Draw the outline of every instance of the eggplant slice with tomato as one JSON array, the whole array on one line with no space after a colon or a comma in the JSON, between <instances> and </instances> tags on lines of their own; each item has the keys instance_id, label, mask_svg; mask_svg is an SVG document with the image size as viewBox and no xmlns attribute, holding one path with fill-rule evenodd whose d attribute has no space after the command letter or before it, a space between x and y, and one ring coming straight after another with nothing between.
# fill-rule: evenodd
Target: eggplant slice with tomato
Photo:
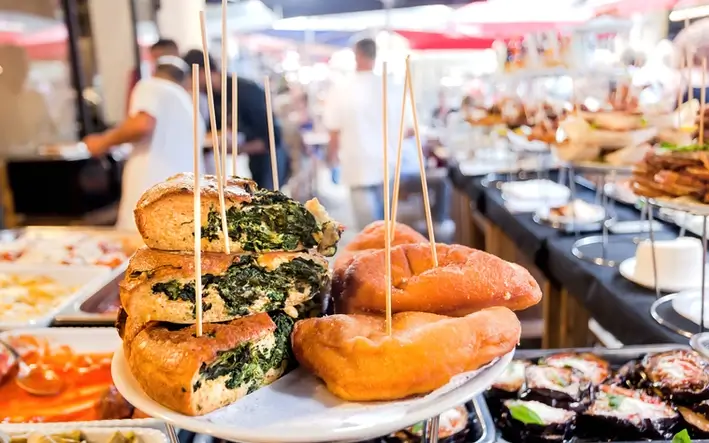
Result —
<instances>
[{"instance_id":1,"label":"eggplant slice with tomato","mask_svg":"<svg viewBox=\"0 0 709 443\"><path fill-rule=\"evenodd\" d=\"M532 362L521 360L513 360L506 368L502 375L497 379L486 393L486 399L489 407L496 416L500 414L503 400L517 398L525 381L525 370Z\"/></svg>"},{"instance_id":2,"label":"eggplant slice with tomato","mask_svg":"<svg viewBox=\"0 0 709 443\"><path fill-rule=\"evenodd\" d=\"M642 361L641 365L650 389L659 395L678 404L691 405L709 399L709 362L693 350L675 350L661 353L647 355Z\"/></svg>"},{"instance_id":3,"label":"eggplant slice with tomato","mask_svg":"<svg viewBox=\"0 0 709 443\"><path fill-rule=\"evenodd\" d=\"M609 362L591 353L559 353L544 358L540 360L539 364L549 366L574 369L580 373L594 385L599 385L608 379L611 373L611 368Z\"/></svg>"},{"instance_id":4,"label":"eggplant slice with tomato","mask_svg":"<svg viewBox=\"0 0 709 443\"><path fill-rule=\"evenodd\" d=\"M678 407L678 410L692 438L698 438L705 439L709 437L709 416L707 415L709 404L705 401L691 408L683 406Z\"/></svg>"},{"instance_id":5,"label":"eggplant slice with tomato","mask_svg":"<svg viewBox=\"0 0 709 443\"><path fill-rule=\"evenodd\" d=\"M533 400L541 402L553 407L579 411L584 410L590 400L591 384L581 373L571 368L563 367L532 365L525 368L525 382L520 392L520 400Z\"/></svg>"},{"instance_id":6,"label":"eggplant slice with tomato","mask_svg":"<svg viewBox=\"0 0 709 443\"><path fill-rule=\"evenodd\" d=\"M511 399L503 402L503 410L498 423L502 435L507 441L533 443L540 442L563 442L569 439L573 434L577 414L572 411L552 407L538 401L525 401Z\"/></svg>"},{"instance_id":7,"label":"eggplant slice with tomato","mask_svg":"<svg viewBox=\"0 0 709 443\"><path fill-rule=\"evenodd\" d=\"M640 363L638 360L631 360L618 369L613 377L609 382L609 384L631 389L645 389L647 386L646 376Z\"/></svg>"},{"instance_id":8,"label":"eggplant slice with tomato","mask_svg":"<svg viewBox=\"0 0 709 443\"><path fill-rule=\"evenodd\" d=\"M635 441L643 439L653 439L664 440L670 438L674 430L680 421L678 413L660 398L652 396L641 390L633 390L615 386L604 385L599 387L594 400L588 409L578 416L577 424L580 435L587 438L606 440Z\"/></svg>"}]
</instances>

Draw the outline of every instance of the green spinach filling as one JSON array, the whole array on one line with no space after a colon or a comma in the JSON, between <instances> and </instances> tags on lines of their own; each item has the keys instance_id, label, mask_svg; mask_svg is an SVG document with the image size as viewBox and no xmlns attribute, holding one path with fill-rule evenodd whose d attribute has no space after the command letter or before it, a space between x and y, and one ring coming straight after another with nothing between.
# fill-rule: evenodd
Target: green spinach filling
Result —
<instances>
[{"instance_id":1,"label":"green spinach filling","mask_svg":"<svg viewBox=\"0 0 709 443\"><path fill-rule=\"evenodd\" d=\"M293 251L297 249L301 243L307 249L318 246L314 235L323 232L315 218L303 205L276 191L258 190L252 194L252 201L239 208L229 208L226 213L229 237L232 241L239 242L243 250L257 252L279 250ZM202 237L212 241L217 240L222 229L220 213L212 209L208 214L208 220L207 225L202 227Z\"/></svg>"},{"instance_id":2,"label":"green spinach filling","mask_svg":"<svg viewBox=\"0 0 709 443\"><path fill-rule=\"evenodd\" d=\"M327 282L327 269L314 261L298 257L288 262L283 263L274 270L268 270L258 265L256 257L249 255L242 255L239 260L231 265L223 275L206 274L202 276L202 284L205 291L212 287L223 301L228 313L237 316L244 316L259 312L266 312L284 308L291 288L303 293L309 290L310 297L317 295ZM157 283L152 286L153 293L163 293L169 300L191 302L194 306L196 297L194 281L182 284L177 279L162 283ZM265 305L256 307L254 303L263 298L268 300ZM212 307L202 306L205 311Z\"/></svg>"},{"instance_id":3,"label":"green spinach filling","mask_svg":"<svg viewBox=\"0 0 709 443\"><path fill-rule=\"evenodd\" d=\"M267 373L273 369L288 369L292 361L290 343L290 335L295 320L281 311L269 314L276 325L275 334L275 345L267 349L262 349L253 342L242 343L231 350L219 352L215 361L209 364L203 363L200 369L200 378L193 386L193 391L197 391L201 386L203 380L208 381L227 376L225 386L229 389L235 389L241 386L248 386L248 394L263 386Z\"/></svg>"}]
</instances>

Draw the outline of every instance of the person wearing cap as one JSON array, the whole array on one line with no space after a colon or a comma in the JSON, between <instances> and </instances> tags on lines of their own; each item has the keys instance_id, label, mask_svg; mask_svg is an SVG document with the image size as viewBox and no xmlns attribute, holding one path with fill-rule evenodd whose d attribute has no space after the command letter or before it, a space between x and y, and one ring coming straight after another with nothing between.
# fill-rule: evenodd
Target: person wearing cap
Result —
<instances>
[{"instance_id":1,"label":"person wearing cap","mask_svg":"<svg viewBox=\"0 0 709 443\"><path fill-rule=\"evenodd\" d=\"M238 94L238 130L243 136L243 142L238 145L239 154L247 154L249 158L249 166L253 180L262 188L273 189L273 184L269 146L269 139L265 93L262 87L250 80L238 76L237 82ZM221 101L223 92L221 88L222 78L220 67L213 58L209 56L210 74L213 90L213 98L215 107L216 127L218 131L230 129L221 127L222 118ZM278 167L279 184L283 186L288 175L288 157L281 145L281 132L279 123L274 114L274 136ZM197 50L191 50L184 57L185 62L190 66L196 63L200 68L200 89L206 94L206 75L203 51ZM232 110L232 80L230 75L227 79L227 110ZM209 118L207 114L205 121L210 130ZM231 116L228 116L227 122L231 123Z\"/></svg>"},{"instance_id":2,"label":"person wearing cap","mask_svg":"<svg viewBox=\"0 0 709 443\"><path fill-rule=\"evenodd\" d=\"M143 192L151 186L176 174L193 170L193 108L192 99L184 86L189 70L188 66L181 58L173 56L163 56L156 60L156 67L154 76L138 82L131 95L128 117L113 128L102 133L89 135L83 139L89 152L95 156L103 155L112 147L127 143L133 143L133 150L125 166L122 181L122 193L116 227L125 230L135 230L133 211ZM203 140L205 131L203 120L199 115L196 120L199 140Z\"/></svg>"}]
</instances>

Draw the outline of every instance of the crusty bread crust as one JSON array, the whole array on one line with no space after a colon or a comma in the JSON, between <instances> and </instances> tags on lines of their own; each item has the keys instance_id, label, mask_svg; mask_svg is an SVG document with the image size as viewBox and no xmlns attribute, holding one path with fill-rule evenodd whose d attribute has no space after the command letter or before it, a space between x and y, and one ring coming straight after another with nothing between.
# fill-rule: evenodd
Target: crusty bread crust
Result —
<instances>
[{"instance_id":1,"label":"crusty bread crust","mask_svg":"<svg viewBox=\"0 0 709 443\"><path fill-rule=\"evenodd\" d=\"M147 190L138 202L134 211L136 225L147 246L156 249L172 251L194 251L194 176L190 172L171 177L166 181L158 184ZM249 180L229 178L224 189L225 211L252 201L250 189L255 189L255 183ZM218 188L216 177L207 174L203 179L201 189L201 226L207 226L209 212L220 208ZM202 250L212 252L224 252L223 236L220 230L218 242L202 237ZM237 249L231 249L235 252L241 252Z\"/></svg>"},{"instance_id":2,"label":"crusty bread crust","mask_svg":"<svg viewBox=\"0 0 709 443\"><path fill-rule=\"evenodd\" d=\"M145 247L137 251L130 261L125 278L120 284L120 296L122 306L131 317L139 318L145 321L160 321L191 324L196 322L193 303L185 300L171 300L162 293L154 293L152 289L153 285L176 280L182 283L194 282L194 255L153 250ZM303 252L273 252L256 255L258 264L268 269L276 268L281 264L300 258L312 261L320 266L326 279L329 264L322 256ZM240 316L231 313L217 292L208 288L203 293L203 303L211 307L203 311L203 322L227 322ZM202 253L202 275L211 275L218 276L224 274L231 265L238 262L245 254L232 254ZM289 293L284 307L298 305L312 298L318 294L293 288Z\"/></svg>"},{"instance_id":3,"label":"crusty bread crust","mask_svg":"<svg viewBox=\"0 0 709 443\"><path fill-rule=\"evenodd\" d=\"M241 343L258 341L274 333L276 326L268 314L259 314L222 324L203 324L203 336L196 337L196 326L190 325L178 330L172 330L157 322L141 323L130 317L127 323L123 346L130 351L127 355L129 366L133 375L149 397L174 411L189 415L199 415L211 412L195 405L193 384L203 364L209 364L217 358L220 351L225 351L235 348ZM127 331L139 331L129 336Z\"/></svg>"},{"instance_id":4,"label":"crusty bread crust","mask_svg":"<svg viewBox=\"0 0 709 443\"><path fill-rule=\"evenodd\" d=\"M140 199L134 211L136 225L146 245L153 249L169 251L194 251L194 186L192 174L184 173L170 178L166 181L158 184L147 190ZM323 233L313 233L320 252L327 255L333 255L342 230L340 225L332 220L315 198L303 205L315 218ZM229 178L224 189L225 203L225 213L233 208L238 210L253 201L252 195L257 190L254 181L235 178ZM203 178L200 191L201 199L200 224L203 229L208 225L210 211L219 212L220 205L216 177L208 175ZM200 250L208 252L225 252L225 243L221 223L218 231L210 238L202 237ZM245 252L240 242L231 240L230 245L230 252ZM302 245L298 245L297 250L305 249Z\"/></svg>"},{"instance_id":5,"label":"crusty bread crust","mask_svg":"<svg viewBox=\"0 0 709 443\"><path fill-rule=\"evenodd\" d=\"M408 244L392 248L391 258L392 266L392 312L421 311L453 316L461 316L493 306L504 306L513 310L521 310L537 304L541 299L542 293L538 284L528 271L519 265L508 262L488 253L463 246L438 244L436 248L439 266L433 269L429 244ZM341 293L335 299L335 310L339 313L380 313L385 311L385 290L384 281L385 255L383 250L376 250L365 254L356 254L347 268Z\"/></svg>"},{"instance_id":6,"label":"crusty bread crust","mask_svg":"<svg viewBox=\"0 0 709 443\"><path fill-rule=\"evenodd\" d=\"M293 349L297 360L306 369L322 379L332 393L347 401L380 401L395 400L428 393L445 385L456 375L475 370L514 349L520 338L521 328L516 315L507 308L495 307L458 318L454 318L419 312L407 312L394 315L392 319L392 336L386 334L384 317L378 316L356 315L340 315L304 320L296 323L292 337Z\"/></svg>"}]
</instances>

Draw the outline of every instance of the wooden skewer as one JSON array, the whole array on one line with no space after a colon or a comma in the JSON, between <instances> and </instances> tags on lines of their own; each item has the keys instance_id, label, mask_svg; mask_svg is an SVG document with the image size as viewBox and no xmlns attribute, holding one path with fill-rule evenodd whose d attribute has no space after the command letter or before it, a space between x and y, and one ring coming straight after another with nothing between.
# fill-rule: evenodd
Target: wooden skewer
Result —
<instances>
[{"instance_id":1,"label":"wooden skewer","mask_svg":"<svg viewBox=\"0 0 709 443\"><path fill-rule=\"evenodd\" d=\"M205 13L202 9L200 12L200 18L202 45L204 60L208 102L210 115L210 121L212 136L214 157L218 188L220 208L220 213L222 224L222 228L225 246L225 253L230 254L230 239L228 233L228 226L226 218L224 190L224 182L222 179L221 162L219 148L219 138L216 126L215 106L213 95L213 87L210 73L211 69L209 61Z\"/></svg>"},{"instance_id":2,"label":"wooden skewer","mask_svg":"<svg viewBox=\"0 0 709 443\"><path fill-rule=\"evenodd\" d=\"M232 171L232 177L237 175L238 140L238 79L235 73L232 78Z\"/></svg>"},{"instance_id":3,"label":"wooden skewer","mask_svg":"<svg viewBox=\"0 0 709 443\"><path fill-rule=\"evenodd\" d=\"M681 84L682 82L681 75L680 76L680 82L678 86L677 109L677 126L678 130L682 130L681 113L681 109L683 94L683 89ZM684 61L681 53L679 56L679 69L680 74L682 73Z\"/></svg>"},{"instance_id":4,"label":"wooden skewer","mask_svg":"<svg viewBox=\"0 0 709 443\"><path fill-rule=\"evenodd\" d=\"M383 172L384 178L383 191L385 226L385 282L386 304L386 331L387 335L391 335L392 331L392 290L391 286L392 282L391 273L391 235L389 185L389 171L388 154L389 150L388 129L388 101L387 94L388 90L387 79L388 72L387 67L387 62L384 61L382 67L382 108L383 160Z\"/></svg>"},{"instance_id":5,"label":"wooden skewer","mask_svg":"<svg viewBox=\"0 0 709 443\"><path fill-rule=\"evenodd\" d=\"M221 165L222 179L225 186L226 184L228 175L226 166L227 164L227 146L228 124L227 87L228 73L227 69L228 51L228 40L227 11L227 0L222 0L222 11L221 23L222 27L221 50L221 138Z\"/></svg>"},{"instance_id":6,"label":"wooden skewer","mask_svg":"<svg viewBox=\"0 0 709 443\"><path fill-rule=\"evenodd\" d=\"M270 79L267 75L264 80L264 85L266 101L267 118L269 137L269 146L271 161L272 179L275 192L279 190L278 168L275 141L275 134L273 117L270 84Z\"/></svg>"},{"instance_id":7,"label":"wooden skewer","mask_svg":"<svg viewBox=\"0 0 709 443\"><path fill-rule=\"evenodd\" d=\"M390 236L392 243L395 237L395 228L397 217L398 203L400 188L400 181L403 145L405 125L406 120L405 116L406 112L407 96L409 86L408 77L405 77L404 87L403 91L401 111L401 117L399 129L399 134L397 150L397 157L395 170L394 185L391 212L391 234Z\"/></svg>"},{"instance_id":8,"label":"wooden skewer","mask_svg":"<svg viewBox=\"0 0 709 443\"><path fill-rule=\"evenodd\" d=\"M192 71L193 119L193 156L194 178L194 257L195 283L196 331L196 336L201 338L203 331L202 286L201 281L201 187L200 170L199 166L202 140L200 140L198 128L199 104L199 68L197 64L192 64Z\"/></svg>"},{"instance_id":9,"label":"wooden skewer","mask_svg":"<svg viewBox=\"0 0 709 443\"><path fill-rule=\"evenodd\" d=\"M424 207L432 257L433 267L437 267L438 263L431 211L430 201L429 197L427 184L425 163L418 122L414 89L411 77L410 60L406 59L406 75L408 79L409 86L408 90L412 112L415 139L417 146L420 170Z\"/></svg>"},{"instance_id":10,"label":"wooden skewer","mask_svg":"<svg viewBox=\"0 0 709 443\"><path fill-rule=\"evenodd\" d=\"M700 103L699 142L699 146L704 146L704 130L705 126L704 122L705 120L704 116L705 116L704 112L706 104L706 81L707 59L702 57L702 62L700 98Z\"/></svg>"},{"instance_id":11,"label":"wooden skewer","mask_svg":"<svg viewBox=\"0 0 709 443\"><path fill-rule=\"evenodd\" d=\"M688 69L688 74L687 78L688 84L688 99L690 102L694 99L693 95L692 72L694 68L694 56L693 52L689 51L687 55L687 59L686 61Z\"/></svg>"}]
</instances>

